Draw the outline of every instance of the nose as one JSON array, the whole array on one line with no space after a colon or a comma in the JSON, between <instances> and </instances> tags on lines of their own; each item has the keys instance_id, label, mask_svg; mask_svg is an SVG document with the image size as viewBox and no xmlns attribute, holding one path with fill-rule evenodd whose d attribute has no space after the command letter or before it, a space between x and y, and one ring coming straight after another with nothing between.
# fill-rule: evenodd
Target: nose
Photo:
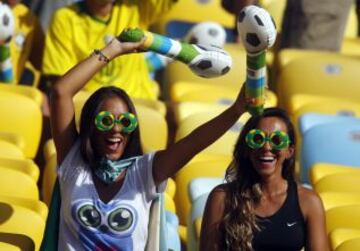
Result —
<instances>
[{"instance_id":1,"label":"nose","mask_svg":"<svg viewBox=\"0 0 360 251\"><path fill-rule=\"evenodd\" d=\"M269 141L265 141L264 146L263 144L263 149L269 151L271 151L272 148Z\"/></svg>"},{"instance_id":2,"label":"nose","mask_svg":"<svg viewBox=\"0 0 360 251\"><path fill-rule=\"evenodd\" d=\"M123 128L123 126L119 123L115 123L112 129L112 131L117 132L121 132Z\"/></svg>"}]
</instances>

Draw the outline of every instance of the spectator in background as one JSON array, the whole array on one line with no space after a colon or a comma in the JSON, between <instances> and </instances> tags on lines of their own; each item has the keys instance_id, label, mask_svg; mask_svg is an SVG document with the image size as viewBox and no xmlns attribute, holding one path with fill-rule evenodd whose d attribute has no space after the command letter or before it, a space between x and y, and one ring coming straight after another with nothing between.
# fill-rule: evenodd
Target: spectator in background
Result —
<instances>
[{"instance_id":1,"label":"spectator in background","mask_svg":"<svg viewBox=\"0 0 360 251\"><path fill-rule=\"evenodd\" d=\"M44 34L36 16L19 0L6 0L1 2L8 4L11 7L15 21L15 33L10 42L11 59L13 67L14 76L13 83L31 85L35 85L38 83L33 83L34 79L29 78L27 74L24 75L26 62L30 62L35 69L40 71L41 70L44 42Z\"/></svg>"},{"instance_id":2,"label":"spectator in background","mask_svg":"<svg viewBox=\"0 0 360 251\"><path fill-rule=\"evenodd\" d=\"M46 37L46 42L43 69L43 74L48 77L43 88L47 89L59 76L63 74L78 62L87 57L90 50L103 47L110 42L112 38L119 35L124 28L131 27L137 27L147 30L149 26L160 15L169 10L176 0L145 0L135 1L127 0L123 1L117 0L85 0L59 9L55 12ZM150 78L143 54L133 54L118 58L112 61L91 79L84 89L91 92L101 87L109 85L114 85L125 89L131 97L149 99L153 100L158 98L159 88L157 84Z\"/></svg>"},{"instance_id":3,"label":"spectator in background","mask_svg":"<svg viewBox=\"0 0 360 251\"><path fill-rule=\"evenodd\" d=\"M278 39L280 48L290 48L309 49L322 50L339 51L341 46L351 5L355 2L352 0L345 0L341 1L335 0L287 0L286 6L284 11L280 36ZM237 15L244 6L259 3L255 0L222 0L222 6L231 13Z\"/></svg>"}]
</instances>

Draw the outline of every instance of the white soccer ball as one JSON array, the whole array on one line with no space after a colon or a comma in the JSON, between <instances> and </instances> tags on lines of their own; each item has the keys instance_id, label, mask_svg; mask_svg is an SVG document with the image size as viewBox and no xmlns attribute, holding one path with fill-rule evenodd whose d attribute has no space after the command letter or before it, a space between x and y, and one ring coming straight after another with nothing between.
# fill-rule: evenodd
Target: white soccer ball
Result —
<instances>
[{"instance_id":1,"label":"white soccer ball","mask_svg":"<svg viewBox=\"0 0 360 251\"><path fill-rule=\"evenodd\" d=\"M3 42L8 42L14 34L15 28L15 24L14 17L12 11L8 5L1 2L0 3L0 41Z\"/></svg>"},{"instance_id":2,"label":"white soccer ball","mask_svg":"<svg viewBox=\"0 0 360 251\"><path fill-rule=\"evenodd\" d=\"M212 78L221 76L226 74L231 69L232 63L232 59L230 55L226 51L214 46L197 45L193 44L194 48L201 53L191 61L189 65L190 69L197 75L201 77L208 78Z\"/></svg>"},{"instance_id":3,"label":"white soccer ball","mask_svg":"<svg viewBox=\"0 0 360 251\"><path fill-rule=\"evenodd\" d=\"M250 5L243 8L240 12L237 18L237 27L239 35L244 46L248 53L254 53L259 52L271 47L275 42L276 37L277 33L276 30L276 26L273 19L269 13L264 9L254 5Z\"/></svg>"},{"instance_id":4,"label":"white soccer ball","mask_svg":"<svg viewBox=\"0 0 360 251\"><path fill-rule=\"evenodd\" d=\"M215 46L221 48L223 48L226 41L226 33L224 28L219 24L215 22L201 22L201 23L194 25L189 31L185 37L184 40L189 43L193 44L210 45Z\"/></svg>"}]
</instances>

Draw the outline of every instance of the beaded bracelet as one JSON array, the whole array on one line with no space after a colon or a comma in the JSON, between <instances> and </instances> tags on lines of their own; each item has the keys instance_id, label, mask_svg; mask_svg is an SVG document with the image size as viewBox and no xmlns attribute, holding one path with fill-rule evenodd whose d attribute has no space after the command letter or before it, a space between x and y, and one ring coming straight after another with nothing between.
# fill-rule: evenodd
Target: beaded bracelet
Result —
<instances>
[{"instance_id":1,"label":"beaded bracelet","mask_svg":"<svg viewBox=\"0 0 360 251\"><path fill-rule=\"evenodd\" d=\"M100 61L104 61L105 63L109 63L110 61L110 60L102 51L98 49L94 49L93 54L98 56L98 60Z\"/></svg>"}]
</instances>

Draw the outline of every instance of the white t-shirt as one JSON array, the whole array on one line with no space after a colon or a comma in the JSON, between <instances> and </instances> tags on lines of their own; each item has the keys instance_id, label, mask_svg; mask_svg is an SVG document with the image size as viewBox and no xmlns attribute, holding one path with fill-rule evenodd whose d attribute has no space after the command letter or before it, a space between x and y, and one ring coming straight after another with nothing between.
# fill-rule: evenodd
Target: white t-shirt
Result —
<instances>
[{"instance_id":1,"label":"white t-shirt","mask_svg":"<svg viewBox=\"0 0 360 251\"><path fill-rule=\"evenodd\" d=\"M166 182L162 182L160 186L156 187L152 175L152 164L154 153L142 156L128 169L123 185L111 201L105 204L99 198L98 194L94 185L90 168L83 160L80 153L80 143L78 140L72 148L58 169L61 195L61 205L60 224L58 250L74 250L78 251L83 250L100 250L143 251L146 244L148 233L149 212L152 200L158 197L159 193L163 192L166 186Z\"/></svg>"}]
</instances>

